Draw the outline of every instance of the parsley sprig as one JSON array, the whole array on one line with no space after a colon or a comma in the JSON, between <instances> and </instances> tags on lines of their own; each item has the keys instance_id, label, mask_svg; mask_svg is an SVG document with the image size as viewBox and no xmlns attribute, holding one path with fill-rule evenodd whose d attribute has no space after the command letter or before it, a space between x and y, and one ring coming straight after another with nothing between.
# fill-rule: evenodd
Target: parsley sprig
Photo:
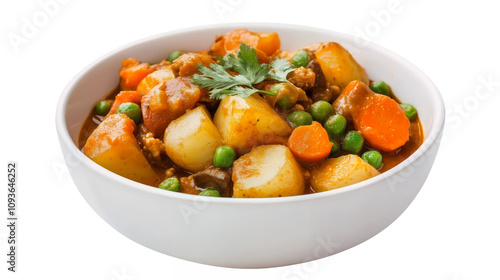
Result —
<instances>
[{"instance_id":1,"label":"parsley sprig","mask_svg":"<svg viewBox=\"0 0 500 280\"><path fill-rule=\"evenodd\" d=\"M269 78L282 82L288 82L286 75L294 69L286 59L277 59L271 62L272 71L268 64L259 64L259 59L255 50L242 42L236 56L230 54L227 56L218 58L220 64L211 63L209 68L200 64L196 67L202 74L195 74L191 80L193 83L198 84L201 88L210 88L210 98L215 99L221 99L225 96L230 95L238 95L244 98L248 97L254 93L258 92L270 95L275 95L275 93L255 88L254 85L259 83ZM231 75L228 71L238 72L238 75Z\"/></svg>"},{"instance_id":2,"label":"parsley sprig","mask_svg":"<svg viewBox=\"0 0 500 280\"><path fill-rule=\"evenodd\" d=\"M269 76L273 79L282 82L289 82L286 78L288 74L289 73L294 70L294 69L290 63L285 59L277 59L273 61L272 61L270 65L275 71L275 72L271 71L269 72Z\"/></svg>"}]
</instances>

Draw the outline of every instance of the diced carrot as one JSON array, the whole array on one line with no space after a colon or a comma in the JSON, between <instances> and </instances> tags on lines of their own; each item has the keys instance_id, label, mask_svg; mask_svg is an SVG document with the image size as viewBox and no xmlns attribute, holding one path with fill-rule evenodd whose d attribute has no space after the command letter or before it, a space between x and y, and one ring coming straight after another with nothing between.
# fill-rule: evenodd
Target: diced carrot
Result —
<instances>
[{"instance_id":1,"label":"diced carrot","mask_svg":"<svg viewBox=\"0 0 500 280\"><path fill-rule=\"evenodd\" d=\"M183 115L188 110L195 108L202 95L202 90L196 85L191 82L190 77L178 77L162 83L152 89L142 98L141 107L144 126L158 138L162 138L166 128L172 120L176 119Z\"/></svg>"},{"instance_id":2,"label":"diced carrot","mask_svg":"<svg viewBox=\"0 0 500 280\"><path fill-rule=\"evenodd\" d=\"M311 125L300 126L294 129L288 140L288 146L295 157L300 160L308 162L317 162L325 158L330 154L333 143L329 141L328 133L319 122L314 121Z\"/></svg>"},{"instance_id":3,"label":"diced carrot","mask_svg":"<svg viewBox=\"0 0 500 280\"><path fill-rule=\"evenodd\" d=\"M393 151L402 146L409 140L409 132L410 122L397 102L390 97L375 93L363 82L358 80L353 80L347 85L333 104L334 109L336 113L341 114L354 124L355 129L360 131L367 143L372 147L381 151Z\"/></svg>"},{"instance_id":4,"label":"diced carrot","mask_svg":"<svg viewBox=\"0 0 500 280\"><path fill-rule=\"evenodd\" d=\"M257 46L257 48L265 53L269 56L270 56L280 48L280 41L279 36L276 32L272 33L259 32L258 34L259 38Z\"/></svg>"},{"instance_id":5,"label":"diced carrot","mask_svg":"<svg viewBox=\"0 0 500 280\"><path fill-rule=\"evenodd\" d=\"M264 52L258 49L256 49L256 53L259 59L259 63L265 63L267 64L271 62L271 60L268 55Z\"/></svg>"},{"instance_id":6,"label":"diced carrot","mask_svg":"<svg viewBox=\"0 0 500 280\"><path fill-rule=\"evenodd\" d=\"M256 48L258 43L259 37L253 34L246 29L241 29L239 30L235 30L227 34L225 45L226 52L235 51L237 51L240 47L241 43L244 43L248 45L253 48Z\"/></svg>"},{"instance_id":7,"label":"diced carrot","mask_svg":"<svg viewBox=\"0 0 500 280\"><path fill-rule=\"evenodd\" d=\"M132 67L133 66L140 64L140 61L137 59L131 58L127 58L122 61L122 68L121 70Z\"/></svg>"},{"instance_id":8,"label":"diced carrot","mask_svg":"<svg viewBox=\"0 0 500 280\"><path fill-rule=\"evenodd\" d=\"M260 33L251 32L246 29L237 29L216 38L216 40L210 49L211 53L216 56L224 56L230 53L235 54L239 49L242 42L263 53L259 56L259 60L263 60L266 56L270 56L280 48L280 40L277 33L272 33L258 32Z\"/></svg>"},{"instance_id":9,"label":"diced carrot","mask_svg":"<svg viewBox=\"0 0 500 280\"><path fill-rule=\"evenodd\" d=\"M122 68L120 72L120 79L121 77L120 85L121 90L135 90L140 82L149 74L153 71L148 63L141 63L137 60L133 59L125 59L122 63Z\"/></svg>"},{"instance_id":10,"label":"diced carrot","mask_svg":"<svg viewBox=\"0 0 500 280\"><path fill-rule=\"evenodd\" d=\"M121 91L115 98L115 100L107 116L114 114L118 108L122 103L126 103L129 102L134 103L140 106L141 105L141 101L142 95L140 92L136 91Z\"/></svg>"},{"instance_id":11,"label":"diced carrot","mask_svg":"<svg viewBox=\"0 0 500 280\"><path fill-rule=\"evenodd\" d=\"M362 134L369 145L376 149L383 151L392 151L404 145L409 139L409 133L410 123L404 112L400 107L397 102L389 97L379 94L372 94L366 101L361 108L357 117L354 117L354 125Z\"/></svg>"}]
</instances>

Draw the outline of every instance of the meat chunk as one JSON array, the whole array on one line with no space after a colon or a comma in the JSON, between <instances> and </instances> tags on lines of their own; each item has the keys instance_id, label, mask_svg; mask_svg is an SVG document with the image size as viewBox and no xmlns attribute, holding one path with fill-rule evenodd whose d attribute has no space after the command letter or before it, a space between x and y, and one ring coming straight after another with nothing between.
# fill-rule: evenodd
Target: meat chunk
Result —
<instances>
[{"instance_id":1,"label":"meat chunk","mask_svg":"<svg viewBox=\"0 0 500 280\"><path fill-rule=\"evenodd\" d=\"M320 100L331 102L336 99L340 92L340 88L327 82L322 70L319 64L315 58L308 63L308 69L311 69L316 74L315 78L315 82L314 86L310 89L310 95L313 103Z\"/></svg>"},{"instance_id":2,"label":"meat chunk","mask_svg":"<svg viewBox=\"0 0 500 280\"><path fill-rule=\"evenodd\" d=\"M149 91L142 99L141 106L144 126L157 138L162 138L165 130L168 125L172 120L176 119L182 115L188 110L194 108L200 99L202 92L199 87L191 82L189 78L185 77L177 77L179 78L172 79L160 84Z\"/></svg>"},{"instance_id":3,"label":"meat chunk","mask_svg":"<svg viewBox=\"0 0 500 280\"><path fill-rule=\"evenodd\" d=\"M129 58L122 61L122 66L120 70L120 90L135 90L140 82L149 74L154 71L148 63L141 62L136 59Z\"/></svg>"},{"instance_id":4,"label":"meat chunk","mask_svg":"<svg viewBox=\"0 0 500 280\"><path fill-rule=\"evenodd\" d=\"M345 89L332 105L336 113L344 116L348 121L352 122L358 116L360 111L365 103L374 93L363 83L359 81L351 82L351 86Z\"/></svg>"},{"instance_id":5,"label":"meat chunk","mask_svg":"<svg viewBox=\"0 0 500 280\"><path fill-rule=\"evenodd\" d=\"M161 160L161 155L163 151L164 153L164 147L162 142L160 139L154 138L152 133L148 133L143 137L142 137L141 141L143 144L143 150L151 156L154 160L159 161Z\"/></svg>"},{"instance_id":6,"label":"meat chunk","mask_svg":"<svg viewBox=\"0 0 500 280\"><path fill-rule=\"evenodd\" d=\"M316 76L315 72L311 69L302 67L300 67L291 72L288 78L289 81L296 86L305 90L311 89L315 84L315 80Z\"/></svg>"},{"instance_id":7,"label":"meat chunk","mask_svg":"<svg viewBox=\"0 0 500 280\"><path fill-rule=\"evenodd\" d=\"M210 63L216 63L215 59L211 56L206 54L194 53L188 53L182 55L173 62L172 67L173 72L178 76L182 77L185 76L190 76L200 72L195 68L200 64L209 67Z\"/></svg>"},{"instance_id":8,"label":"meat chunk","mask_svg":"<svg viewBox=\"0 0 500 280\"><path fill-rule=\"evenodd\" d=\"M194 182L198 188L205 189L213 189L218 191L224 197L232 197L232 185L231 176L228 172L221 169L212 167L213 168L208 168L204 170L193 175Z\"/></svg>"}]
</instances>

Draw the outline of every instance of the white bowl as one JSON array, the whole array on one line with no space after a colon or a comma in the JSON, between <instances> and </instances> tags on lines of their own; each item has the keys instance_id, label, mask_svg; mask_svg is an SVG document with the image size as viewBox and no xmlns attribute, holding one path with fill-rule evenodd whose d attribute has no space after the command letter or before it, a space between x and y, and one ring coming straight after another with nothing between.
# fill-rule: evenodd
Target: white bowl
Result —
<instances>
[{"instance_id":1,"label":"white bowl","mask_svg":"<svg viewBox=\"0 0 500 280\"><path fill-rule=\"evenodd\" d=\"M179 258L200 263L226 267L255 268L289 265L321 258L340 252L367 240L391 224L409 205L421 188L429 173L438 150L445 114L443 102L438 90L425 74L403 58L372 43L362 42L357 38L328 30L293 25L242 23L209 26L170 32L135 42L106 55L89 65L70 82L61 95L57 109L56 124L62 150L74 182L89 205L108 223L118 231L132 240L157 251ZM175 50L193 50L208 49L217 34L222 34L237 28L247 28L252 31L279 32L283 49L291 50L314 42L335 41L346 47L366 70L372 80L383 79L391 86L399 99L416 107L425 132L425 140L422 146L409 158L389 171L366 181L332 191L294 197L247 199L203 197L165 191L128 180L101 167L85 156L76 146L79 129L96 101L100 100L118 84L118 72L123 58L133 57L146 61L159 61Z\"/></svg>"}]
</instances>

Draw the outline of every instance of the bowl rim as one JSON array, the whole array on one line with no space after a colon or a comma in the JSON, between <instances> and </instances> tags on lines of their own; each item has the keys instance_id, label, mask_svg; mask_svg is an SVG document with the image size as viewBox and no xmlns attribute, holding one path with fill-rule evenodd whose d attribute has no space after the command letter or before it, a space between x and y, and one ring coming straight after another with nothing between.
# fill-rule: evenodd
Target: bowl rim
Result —
<instances>
[{"instance_id":1,"label":"bowl rim","mask_svg":"<svg viewBox=\"0 0 500 280\"><path fill-rule=\"evenodd\" d=\"M429 129L425 134L424 142L412 155L391 169L367 180L344 187L328 191L316 193L285 197L259 198L246 198L204 197L174 192L169 192L125 178L102 167L84 155L73 141L69 133L65 117L68 103L73 89L81 78L99 64L104 59L133 46L142 44L162 38L191 32L210 31L217 29L235 29L239 28L258 29L265 29L274 28L280 30L297 30L306 32L310 31L326 33L347 41L357 40L356 36L339 32L324 28L302 25L266 22L238 22L236 23L224 23L190 27L161 33L130 42L99 57L82 69L70 80L61 93L56 110L56 128L59 138L60 144L69 148L62 152L68 152L80 162L95 172L107 177L126 187L156 195L193 202L203 200L216 203L235 204L275 204L307 201L313 199L320 199L360 190L387 179L426 155L435 142L440 140L445 120L445 107L441 94L430 78L417 67L406 59L395 53L370 41L364 41L364 48L370 48L377 52L390 56L396 60L402 65L411 70L413 75L424 84L423 88L430 91L431 100L430 104L434 105L434 115Z\"/></svg>"}]
</instances>

